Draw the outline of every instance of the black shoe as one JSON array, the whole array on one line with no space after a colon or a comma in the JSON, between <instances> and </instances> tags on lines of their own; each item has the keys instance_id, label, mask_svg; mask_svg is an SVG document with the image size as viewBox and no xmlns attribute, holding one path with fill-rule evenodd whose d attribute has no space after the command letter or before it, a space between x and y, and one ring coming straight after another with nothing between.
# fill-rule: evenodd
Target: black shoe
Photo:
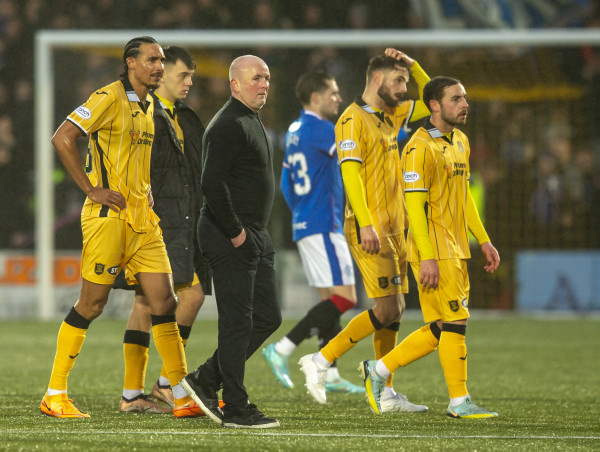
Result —
<instances>
[{"instance_id":1,"label":"black shoe","mask_svg":"<svg viewBox=\"0 0 600 452\"><path fill-rule=\"evenodd\" d=\"M179 383L186 392L200 407L207 417L217 423L222 424L223 418L223 414L219 406L217 391L213 386L206 382L199 376L199 369L185 376Z\"/></svg>"},{"instance_id":2,"label":"black shoe","mask_svg":"<svg viewBox=\"0 0 600 452\"><path fill-rule=\"evenodd\" d=\"M223 427L240 428L273 428L281 426L278 421L272 418L270 418L260 411L255 404L250 403L243 408L232 412L226 409L223 420Z\"/></svg>"}]
</instances>

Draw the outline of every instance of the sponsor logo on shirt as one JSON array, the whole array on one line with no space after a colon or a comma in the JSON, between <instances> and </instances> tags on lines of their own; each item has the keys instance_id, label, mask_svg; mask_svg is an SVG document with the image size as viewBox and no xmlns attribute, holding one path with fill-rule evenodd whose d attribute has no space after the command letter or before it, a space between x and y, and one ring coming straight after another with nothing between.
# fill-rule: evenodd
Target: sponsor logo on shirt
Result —
<instances>
[{"instance_id":1,"label":"sponsor logo on shirt","mask_svg":"<svg viewBox=\"0 0 600 452\"><path fill-rule=\"evenodd\" d=\"M133 144L143 145L150 146L152 145L153 141L154 134L147 132L142 132L134 130L130 130L129 133Z\"/></svg>"},{"instance_id":2,"label":"sponsor logo on shirt","mask_svg":"<svg viewBox=\"0 0 600 452\"><path fill-rule=\"evenodd\" d=\"M301 222L297 223L293 223L293 230L303 230L307 229L307 222Z\"/></svg>"},{"instance_id":3,"label":"sponsor logo on shirt","mask_svg":"<svg viewBox=\"0 0 600 452\"><path fill-rule=\"evenodd\" d=\"M405 173L404 174L404 181L407 183L412 183L416 182L420 179L420 175L416 172L410 171Z\"/></svg>"},{"instance_id":4,"label":"sponsor logo on shirt","mask_svg":"<svg viewBox=\"0 0 600 452\"><path fill-rule=\"evenodd\" d=\"M395 140L391 143L384 139L380 139L380 144L382 148L384 153L385 153L391 150L396 150L396 152L398 148L397 144L397 141Z\"/></svg>"},{"instance_id":5,"label":"sponsor logo on shirt","mask_svg":"<svg viewBox=\"0 0 600 452\"><path fill-rule=\"evenodd\" d=\"M75 114L83 119L90 119L91 117L91 113L89 109L83 106L79 106L74 112Z\"/></svg>"},{"instance_id":6,"label":"sponsor logo on shirt","mask_svg":"<svg viewBox=\"0 0 600 452\"><path fill-rule=\"evenodd\" d=\"M349 140L344 140L340 142L338 148L339 146L340 151L347 151L352 150L356 148L356 144L353 140L347 139Z\"/></svg>"}]
</instances>

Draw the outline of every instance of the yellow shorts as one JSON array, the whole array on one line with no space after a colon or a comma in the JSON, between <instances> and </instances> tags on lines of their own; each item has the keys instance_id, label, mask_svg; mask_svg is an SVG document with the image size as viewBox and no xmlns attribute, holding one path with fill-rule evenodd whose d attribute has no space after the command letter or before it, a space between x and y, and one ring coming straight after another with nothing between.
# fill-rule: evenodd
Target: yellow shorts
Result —
<instances>
[{"instance_id":1,"label":"yellow shorts","mask_svg":"<svg viewBox=\"0 0 600 452\"><path fill-rule=\"evenodd\" d=\"M142 233L135 232L127 222L116 218L104 217L83 217L81 221L82 225L83 245L81 264L81 276L88 281L98 284L112 285L115 278L122 268L125 268L125 276L129 284L136 284L135 275L140 272L157 273L171 273L171 269L160 227L156 226L148 232Z\"/></svg>"},{"instance_id":2,"label":"yellow shorts","mask_svg":"<svg viewBox=\"0 0 600 452\"><path fill-rule=\"evenodd\" d=\"M353 257L361 273L367 295L371 298L376 298L403 293L408 293L408 289L406 251L406 243L403 235L396 235L387 237L380 237L380 250L378 254L368 254L362 249L360 244L350 245L350 249Z\"/></svg>"},{"instance_id":3,"label":"yellow shorts","mask_svg":"<svg viewBox=\"0 0 600 452\"><path fill-rule=\"evenodd\" d=\"M196 273L194 271L193 281L191 282L179 284L175 285L174 288L175 292L187 288L192 287L200 283L199 279Z\"/></svg>"},{"instance_id":4,"label":"yellow shorts","mask_svg":"<svg viewBox=\"0 0 600 452\"><path fill-rule=\"evenodd\" d=\"M455 321L469 318L468 302L470 286L467 268L467 261L463 259L446 259L437 261L440 275L439 284L436 289L426 289L419 283L420 275L420 262L411 262L411 267L418 285L419 293L419 298L424 321L427 323L439 320L446 321Z\"/></svg>"}]
</instances>

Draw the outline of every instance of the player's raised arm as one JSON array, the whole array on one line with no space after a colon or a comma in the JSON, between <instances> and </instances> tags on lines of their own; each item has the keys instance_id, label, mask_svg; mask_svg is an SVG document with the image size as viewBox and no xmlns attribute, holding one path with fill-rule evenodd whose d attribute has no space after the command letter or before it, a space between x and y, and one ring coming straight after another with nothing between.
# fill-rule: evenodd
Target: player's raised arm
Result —
<instances>
[{"instance_id":1,"label":"player's raised arm","mask_svg":"<svg viewBox=\"0 0 600 452\"><path fill-rule=\"evenodd\" d=\"M403 52L393 48L386 48L385 55L396 59L400 61L404 61L408 66L412 76L417 84L419 95L419 99L415 101L414 108L411 115L406 122L412 122L430 115L430 111L424 103L423 100L423 87L430 81L430 77L427 74L421 67L418 62Z\"/></svg>"}]
</instances>

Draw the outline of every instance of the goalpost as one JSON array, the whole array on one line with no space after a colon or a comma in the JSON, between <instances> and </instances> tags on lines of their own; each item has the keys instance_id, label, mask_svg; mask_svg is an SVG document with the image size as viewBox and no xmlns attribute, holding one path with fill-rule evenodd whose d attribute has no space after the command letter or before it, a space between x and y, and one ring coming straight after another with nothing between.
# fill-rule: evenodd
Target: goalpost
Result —
<instances>
[{"instance_id":1,"label":"goalpost","mask_svg":"<svg viewBox=\"0 0 600 452\"><path fill-rule=\"evenodd\" d=\"M54 115L55 103L54 91L55 81L54 50L62 48L93 47L122 47L132 37L148 34L162 43L209 48L245 48L263 46L274 48L360 47L395 46L402 48L427 47L480 47L499 48L516 45L531 46L557 46L600 45L600 32L593 30L514 30L452 30L444 31L422 30L399 31L395 30L345 31L338 30L296 31L275 30L271 31L191 31L138 30L40 31L36 33L35 46L35 115L34 119L35 147L35 217L35 251L37 262L37 298L39 317L45 319L55 316L55 302L53 286L53 267L54 247L53 226L54 192L52 178L54 152L50 140L56 126Z\"/></svg>"}]
</instances>

